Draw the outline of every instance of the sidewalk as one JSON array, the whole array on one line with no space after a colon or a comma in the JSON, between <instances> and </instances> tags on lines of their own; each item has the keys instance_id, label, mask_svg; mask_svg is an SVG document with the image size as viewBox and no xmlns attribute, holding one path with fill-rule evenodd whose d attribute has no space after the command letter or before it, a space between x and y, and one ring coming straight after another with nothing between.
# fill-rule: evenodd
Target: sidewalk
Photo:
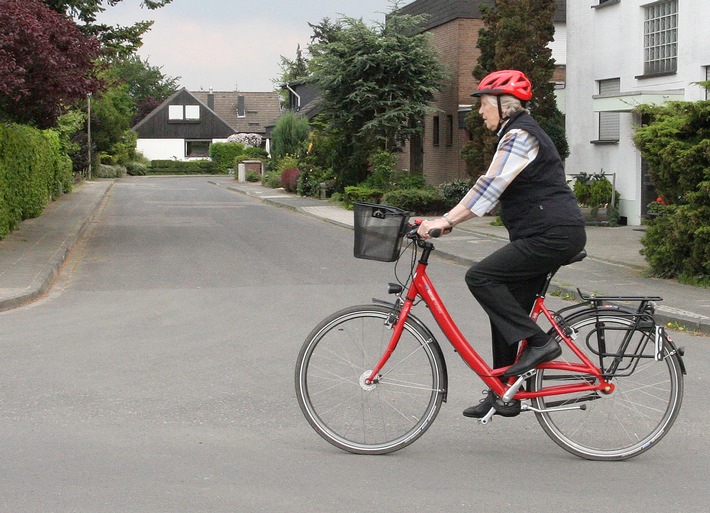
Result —
<instances>
[{"instance_id":1,"label":"sidewalk","mask_svg":"<svg viewBox=\"0 0 710 513\"><path fill-rule=\"evenodd\" d=\"M17 230L0 242L0 312L34 301L47 293L72 249L100 211L114 183L113 179L81 183L73 192L50 204L39 218L23 221ZM614 228L588 227L588 259L560 270L553 281L553 286L563 294L573 294L578 287L584 292L608 295L650 295L663 297L665 301L659 302L656 315L659 322L678 324L710 335L710 290L678 284L672 281L642 277L642 272L646 265L640 253L642 232L640 227L622 227ZM435 242L438 255L466 265L479 260L507 242L507 233L504 228L490 225L492 218L477 218L456 227L454 232ZM353 226L353 213L323 200L300 197L278 190L265 188L257 184L236 182L233 177L206 177L212 183L280 207L284 207L349 228Z\"/></svg>"},{"instance_id":2,"label":"sidewalk","mask_svg":"<svg viewBox=\"0 0 710 513\"><path fill-rule=\"evenodd\" d=\"M22 221L17 229L0 242L0 311L11 309L36 300L48 292L70 252L82 236L96 215L114 182L109 180L85 182L75 187L73 192L65 195L48 205L40 217Z\"/></svg>"},{"instance_id":3,"label":"sidewalk","mask_svg":"<svg viewBox=\"0 0 710 513\"><path fill-rule=\"evenodd\" d=\"M710 289L682 285L673 281L643 277L643 271L648 267L640 252L643 227L618 227L612 228L591 226L586 229L588 240L586 247L588 257L583 261L561 269L554 278L551 292L576 297L576 288L585 293L595 293L602 295L660 296L664 300L657 303L656 318L659 323L672 323L710 335ZM470 265L507 243L508 237L505 227L491 226L492 217L471 219L457 226L453 233L435 241L436 254L465 265ZM353 213L324 200L294 196L279 189L269 189L256 184L231 181L214 183L280 207L286 207L349 228L353 228Z\"/></svg>"}]
</instances>

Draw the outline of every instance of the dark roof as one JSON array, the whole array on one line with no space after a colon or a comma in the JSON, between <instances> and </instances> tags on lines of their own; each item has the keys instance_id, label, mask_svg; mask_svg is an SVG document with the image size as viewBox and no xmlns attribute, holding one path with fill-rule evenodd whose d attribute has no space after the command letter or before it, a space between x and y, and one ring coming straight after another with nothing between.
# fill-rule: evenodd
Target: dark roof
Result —
<instances>
[{"instance_id":1,"label":"dark roof","mask_svg":"<svg viewBox=\"0 0 710 513\"><path fill-rule=\"evenodd\" d=\"M209 107L237 133L264 133L266 125L280 114L280 100L277 92L261 92L215 91L211 93L207 91L199 91L192 93L200 102ZM242 110L243 117L238 116L238 109ZM212 94L214 98L214 103L208 98Z\"/></svg>"},{"instance_id":2,"label":"dark roof","mask_svg":"<svg viewBox=\"0 0 710 513\"><path fill-rule=\"evenodd\" d=\"M191 93L187 89L183 88L174 93L166 100L136 124L133 128L141 138L225 138L234 133L234 129L212 110L202 103ZM170 122L169 117L169 105L200 105L204 112L200 117L199 122Z\"/></svg>"},{"instance_id":3,"label":"dark roof","mask_svg":"<svg viewBox=\"0 0 710 513\"><path fill-rule=\"evenodd\" d=\"M399 12L403 14L415 15L427 13L428 17L422 28L425 31L444 24L459 18L470 19L481 19L482 15L481 10L481 6L493 6L496 0L417 0L399 9ZM556 0L557 4L557 10L554 17L555 22L566 22L566 0Z\"/></svg>"}]
</instances>

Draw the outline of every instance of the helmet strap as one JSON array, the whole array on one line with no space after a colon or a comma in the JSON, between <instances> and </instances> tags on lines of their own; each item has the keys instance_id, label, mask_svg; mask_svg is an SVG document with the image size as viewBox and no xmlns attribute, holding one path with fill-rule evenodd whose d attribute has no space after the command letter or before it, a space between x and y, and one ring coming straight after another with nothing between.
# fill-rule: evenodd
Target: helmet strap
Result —
<instances>
[{"instance_id":1,"label":"helmet strap","mask_svg":"<svg viewBox=\"0 0 710 513\"><path fill-rule=\"evenodd\" d=\"M500 95L496 95L497 105L499 116L499 121L496 130L497 133L500 129L505 120L503 116L502 106L500 98Z\"/></svg>"}]
</instances>

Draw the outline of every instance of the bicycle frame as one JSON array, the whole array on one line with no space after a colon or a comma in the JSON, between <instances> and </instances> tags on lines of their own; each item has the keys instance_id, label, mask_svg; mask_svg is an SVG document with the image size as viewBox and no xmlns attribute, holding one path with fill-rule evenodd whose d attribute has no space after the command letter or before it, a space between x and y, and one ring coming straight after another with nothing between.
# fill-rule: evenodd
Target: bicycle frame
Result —
<instances>
[{"instance_id":1,"label":"bicycle frame","mask_svg":"<svg viewBox=\"0 0 710 513\"><path fill-rule=\"evenodd\" d=\"M426 242L420 242L423 252L417 264L396 322L393 326L392 336L383 356L372 371L367 382L374 383L396 347L414 303L419 296L428 307L445 336L460 356L469 366L498 397L502 397L516 379L512 378L505 385L500 378L508 367L492 369L475 350L460 331L442 301L426 271L433 244ZM545 295L544 291L537 296L530 315L536 322L541 314L548 320L565 345L577 356L581 363L571 363L557 360L542 364L538 368L554 369L589 375L595 377L594 384L580 376L579 383L547 386L537 391L517 390L513 398L520 400L537 397L561 395L573 393L598 391L605 394L613 393L614 385L602 376L600 369L579 349L559 325L544 303Z\"/></svg>"}]
</instances>

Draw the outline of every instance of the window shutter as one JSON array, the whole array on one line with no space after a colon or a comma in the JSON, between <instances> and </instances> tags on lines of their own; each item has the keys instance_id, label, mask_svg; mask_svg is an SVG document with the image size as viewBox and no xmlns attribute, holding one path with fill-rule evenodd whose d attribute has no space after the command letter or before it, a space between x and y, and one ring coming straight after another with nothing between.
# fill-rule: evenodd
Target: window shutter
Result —
<instances>
[{"instance_id":1,"label":"window shutter","mask_svg":"<svg viewBox=\"0 0 710 513\"><path fill-rule=\"evenodd\" d=\"M620 137L620 114L617 112L599 112L599 140L606 141L618 141ZM620 93L620 78L614 78L616 79L602 80L599 81L599 93L602 97L606 95L611 96Z\"/></svg>"}]
</instances>

